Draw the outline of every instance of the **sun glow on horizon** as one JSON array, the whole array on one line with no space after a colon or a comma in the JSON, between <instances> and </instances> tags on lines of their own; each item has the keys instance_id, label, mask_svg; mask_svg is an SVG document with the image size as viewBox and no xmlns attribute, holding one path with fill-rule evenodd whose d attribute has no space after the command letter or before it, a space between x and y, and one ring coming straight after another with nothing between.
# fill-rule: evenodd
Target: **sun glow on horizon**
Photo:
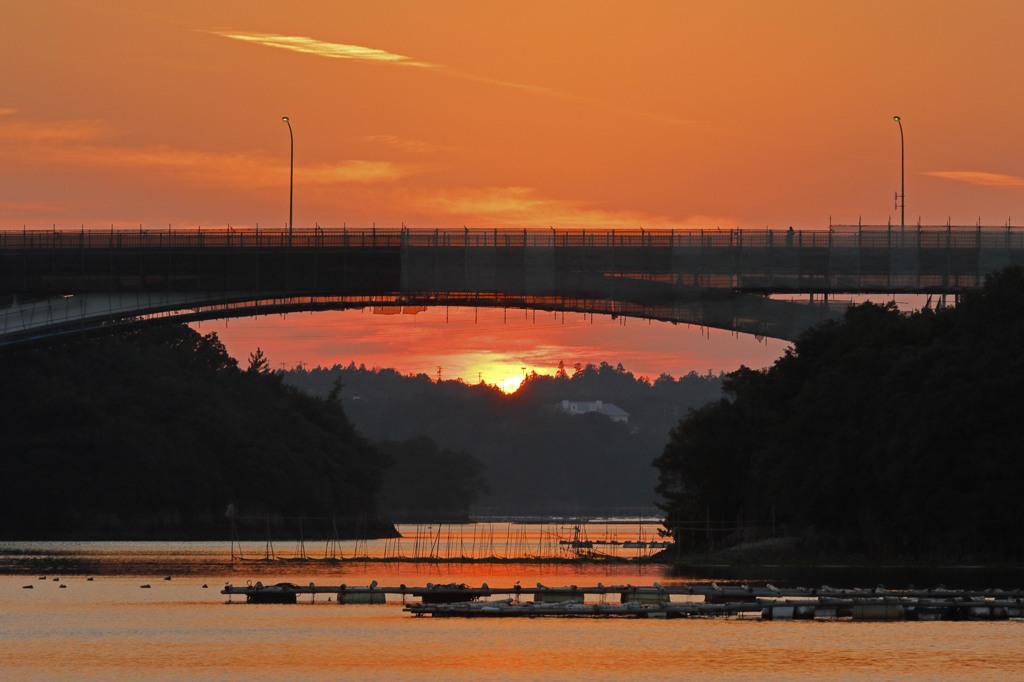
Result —
<instances>
[{"instance_id":1,"label":"sun glow on horizon","mask_svg":"<svg viewBox=\"0 0 1024 682\"><path fill-rule=\"evenodd\" d=\"M510 395L516 392L520 388L524 381L523 376L510 376L496 385L505 394Z\"/></svg>"}]
</instances>

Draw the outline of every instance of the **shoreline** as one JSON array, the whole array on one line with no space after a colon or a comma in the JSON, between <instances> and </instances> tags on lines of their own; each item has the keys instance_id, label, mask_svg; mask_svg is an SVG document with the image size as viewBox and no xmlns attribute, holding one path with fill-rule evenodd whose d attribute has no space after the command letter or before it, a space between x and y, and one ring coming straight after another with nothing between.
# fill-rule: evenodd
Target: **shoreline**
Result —
<instances>
[{"instance_id":1,"label":"shoreline","mask_svg":"<svg viewBox=\"0 0 1024 682\"><path fill-rule=\"evenodd\" d=\"M462 568L476 573L491 567L506 570L519 566L524 574L549 569L556 574L565 569L635 571L661 574L659 580L815 586L908 588L913 587L955 587L967 589L1017 589L1024 586L1024 566L999 564L821 562L817 563L776 561L755 563L692 559L686 563L645 560L574 558L525 559L521 558L443 559L361 557L343 558L272 558L232 559L226 548L169 543L146 543L136 550L121 543L39 543L24 547L0 546L0 576L110 576L139 577L204 575L234 580L272 576L327 575L350 571L393 573L407 570L418 574L433 568L441 574Z\"/></svg>"}]
</instances>

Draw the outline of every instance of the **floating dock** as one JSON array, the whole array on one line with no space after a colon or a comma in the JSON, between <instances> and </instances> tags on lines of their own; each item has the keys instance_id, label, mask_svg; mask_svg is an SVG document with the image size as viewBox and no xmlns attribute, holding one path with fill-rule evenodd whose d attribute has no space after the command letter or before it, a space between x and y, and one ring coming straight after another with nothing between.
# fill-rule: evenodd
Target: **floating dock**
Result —
<instances>
[{"instance_id":1,"label":"floating dock","mask_svg":"<svg viewBox=\"0 0 1024 682\"><path fill-rule=\"evenodd\" d=\"M535 586L490 587L486 583L477 588L462 584L384 587L374 582L367 586L329 586L282 583L266 586L260 583L225 587L221 594L245 596L248 603L297 603L299 595L324 595L340 604L385 604L389 595L404 602L411 598L419 601L406 603L404 610L414 616L455 617L538 617L542 616L659 618L722 617L754 617L766 620L850 619L856 621L928 620L1000 620L1024 618L1024 590L955 590L946 588L891 590L881 587L866 589L814 588L709 584L687 585L612 585L547 587L539 583Z\"/></svg>"},{"instance_id":2,"label":"floating dock","mask_svg":"<svg viewBox=\"0 0 1024 682\"><path fill-rule=\"evenodd\" d=\"M452 617L615 617L671 619L680 618L721 617L758 618L762 620L830 620L845 619L857 621L936 620L997 620L1020 619L1024 613L1024 606L1020 601L1000 602L989 600L967 601L880 599L820 599L814 600L763 600L725 604L693 603L676 603L646 604L634 602L622 603L558 603L498 601L443 604L409 603L403 609L415 616Z\"/></svg>"}]
</instances>

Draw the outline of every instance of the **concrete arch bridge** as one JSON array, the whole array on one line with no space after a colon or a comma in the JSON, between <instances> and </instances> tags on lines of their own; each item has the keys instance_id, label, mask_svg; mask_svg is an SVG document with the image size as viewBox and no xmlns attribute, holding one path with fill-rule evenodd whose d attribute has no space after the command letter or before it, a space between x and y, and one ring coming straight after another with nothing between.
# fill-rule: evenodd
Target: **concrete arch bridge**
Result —
<instances>
[{"instance_id":1,"label":"concrete arch bridge","mask_svg":"<svg viewBox=\"0 0 1024 682\"><path fill-rule=\"evenodd\" d=\"M333 310L374 306L491 306L606 314L691 324L789 340L811 325L840 317L848 304L836 296L870 294L955 294L981 286L987 274L1008 265L1024 263L1024 229L1008 227L953 227L836 226L810 230L500 230L322 229L286 231L218 229L0 232L0 347L167 320L193 321L294 311Z\"/></svg>"}]
</instances>

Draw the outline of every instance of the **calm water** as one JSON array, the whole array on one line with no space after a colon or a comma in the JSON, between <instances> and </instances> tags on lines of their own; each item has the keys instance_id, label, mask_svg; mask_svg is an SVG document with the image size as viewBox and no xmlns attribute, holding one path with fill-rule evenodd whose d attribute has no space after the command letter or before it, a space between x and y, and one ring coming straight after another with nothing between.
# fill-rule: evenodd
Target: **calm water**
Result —
<instances>
[{"instance_id":1,"label":"calm water","mask_svg":"<svg viewBox=\"0 0 1024 682\"><path fill-rule=\"evenodd\" d=\"M364 585L375 579L382 585L459 582L498 585L543 583L547 585L696 582L683 576L669 576L663 567L509 564L448 564L247 562L230 564L227 543L0 543L6 575L0 575L0 680L485 680L847 679L851 680L1024 679L1024 623L1015 621L945 623L760 622L755 620L437 619L412 617L402 612L400 598L382 606L341 605L305 597L296 605L249 605L236 598L231 604L218 590L227 582L243 585L247 581ZM11 573L44 566L52 568L45 574Z\"/></svg>"}]
</instances>

